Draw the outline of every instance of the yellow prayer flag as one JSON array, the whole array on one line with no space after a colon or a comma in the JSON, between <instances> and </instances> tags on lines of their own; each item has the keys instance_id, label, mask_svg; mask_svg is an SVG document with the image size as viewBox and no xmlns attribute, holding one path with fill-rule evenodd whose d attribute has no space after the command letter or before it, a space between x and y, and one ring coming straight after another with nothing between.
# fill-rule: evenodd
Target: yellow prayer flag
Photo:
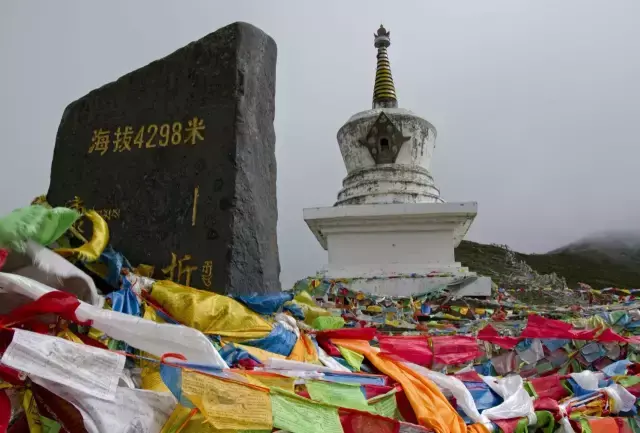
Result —
<instances>
[{"instance_id":1,"label":"yellow prayer flag","mask_svg":"<svg viewBox=\"0 0 640 433\"><path fill-rule=\"evenodd\" d=\"M71 341L78 344L84 344L84 343L81 339L68 329L64 329L66 330L60 331L57 335L57 337L62 338L66 340Z\"/></svg>"},{"instance_id":2,"label":"yellow prayer flag","mask_svg":"<svg viewBox=\"0 0 640 433\"><path fill-rule=\"evenodd\" d=\"M170 392L169 388L165 384L162 379L159 367L159 365L155 366L150 365L150 364L142 368L141 373L141 388L147 390L159 392Z\"/></svg>"},{"instance_id":3,"label":"yellow prayer flag","mask_svg":"<svg viewBox=\"0 0 640 433\"><path fill-rule=\"evenodd\" d=\"M315 346L309 335L302 333L298 339L291 353L286 359L297 361L311 363L316 364L320 364L317 351Z\"/></svg>"},{"instance_id":4,"label":"yellow prayer flag","mask_svg":"<svg viewBox=\"0 0 640 433\"><path fill-rule=\"evenodd\" d=\"M85 212L83 216L90 220L92 224L92 237L89 241L77 248L59 248L53 251L65 257L69 257L74 255L86 262L96 262L108 244L109 240L109 229L105 220L94 210L90 210Z\"/></svg>"},{"instance_id":5,"label":"yellow prayer flag","mask_svg":"<svg viewBox=\"0 0 640 433\"><path fill-rule=\"evenodd\" d=\"M251 355L258 359L261 363L265 363L269 358L285 359L287 358L283 355L275 353L259 348L251 346L241 345L243 344L234 343L235 346L241 349L247 351Z\"/></svg>"},{"instance_id":6,"label":"yellow prayer flag","mask_svg":"<svg viewBox=\"0 0 640 433\"><path fill-rule=\"evenodd\" d=\"M211 334L229 337L236 337L250 339L255 339L264 337L272 331L272 325L260 316L232 298L206 291L196 289L165 280L154 283L151 293L151 297L176 320L185 325L199 330L206 334Z\"/></svg>"},{"instance_id":7,"label":"yellow prayer flag","mask_svg":"<svg viewBox=\"0 0 640 433\"><path fill-rule=\"evenodd\" d=\"M271 430L254 431L242 430L220 430L209 424L202 413L198 409L193 415L191 409L185 407L178 404L178 405L164 425L160 433L246 433L271 433Z\"/></svg>"},{"instance_id":8,"label":"yellow prayer flag","mask_svg":"<svg viewBox=\"0 0 640 433\"><path fill-rule=\"evenodd\" d=\"M23 407L27 420L29 428L29 433L42 433L42 426L40 416L35 399L31 390L27 388L24 393L22 403Z\"/></svg>"},{"instance_id":9,"label":"yellow prayer flag","mask_svg":"<svg viewBox=\"0 0 640 433\"><path fill-rule=\"evenodd\" d=\"M273 426L271 405L271 401L268 392L250 385L220 379L215 377L186 370L182 372L182 391L202 412L206 418L216 429L245 430L271 430Z\"/></svg>"},{"instance_id":10,"label":"yellow prayer flag","mask_svg":"<svg viewBox=\"0 0 640 433\"><path fill-rule=\"evenodd\" d=\"M264 372L253 372L251 373L239 373L242 375L252 384L269 388L279 388L290 392L294 392L296 379L292 377L283 376L276 374Z\"/></svg>"},{"instance_id":11,"label":"yellow prayer flag","mask_svg":"<svg viewBox=\"0 0 640 433\"><path fill-rule=\"evenodd\" d=\"M155 266L144 264L140 264L132 270L138 275L150 278L152 278L155 271Z\"/></svg>"},{"instance_id":12,"label":"yellow prayer flag","mask_svg":"<svg viewBox=\"0 0 640 433\"><path fill-rule=\"evenodd\" d=\"M208 423L206 421L203 414L199 410L196 414L191 414L192 409L186 407L178 404L167 421L165 423L160 433L175 433L179 429L180 433L218 433L218 430Z\"/></svg>"},{"instance_id":13,"label":"yellow prayer flag","mask_svg":"<svg viewBox=\"0 0 640 433\"><path fill-rule=\"evenodd\" d=\"M296 295L294 299L291 303L297 305L303 312L305 316L304 322L311 325L316 318L320 316L328 316L332 314L330 312L320 307L318 307L316 303L308 292L302 291ZM285 305L289 304L288 301Z\"/></svg>"}]
</instances>

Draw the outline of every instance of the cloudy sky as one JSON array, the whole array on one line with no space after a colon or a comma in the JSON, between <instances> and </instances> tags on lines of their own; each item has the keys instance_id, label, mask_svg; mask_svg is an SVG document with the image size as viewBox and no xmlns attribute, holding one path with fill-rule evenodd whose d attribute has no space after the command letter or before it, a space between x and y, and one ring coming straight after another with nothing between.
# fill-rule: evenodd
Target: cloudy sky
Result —
<instances>
[{"instance_id":1,"label":"cloudy sky","mask_svg":"<svg viewBox=\"0 0 640 433\"><path fill-rule=\"evenodd\" d=\"M65 105L87 92L234 21L248 21L270 34L278 44L276 125L278 170L279 240L284 284L313 273L325 263L326 256L302 220L302 208L333 205L345 171L335 137L338 128L355 112L370 108L375 62L372 35L382 21L392 34L390 57L400 105L422 115L437 127L438 138L432 170L446 201L479 201L479 214L467 238L483 243L506 243L522 252L544 252L601 229L640 229L640 146L637 127L640 117L640 4L637 0L597 1L580 0L388 1L325 0L321 1L110 0L106 2L79 0L1 0L0 5L0 215L25 204L48 189L50 163L58 124Z\"/></svg>"}]
</instances>

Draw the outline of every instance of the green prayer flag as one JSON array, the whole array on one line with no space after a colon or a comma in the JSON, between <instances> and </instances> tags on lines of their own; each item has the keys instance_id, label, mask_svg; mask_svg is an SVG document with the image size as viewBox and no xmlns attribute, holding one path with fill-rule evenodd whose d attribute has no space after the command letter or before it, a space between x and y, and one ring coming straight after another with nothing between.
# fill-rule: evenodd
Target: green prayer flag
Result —
<instances>
[{"instance_id":1,"label":"green prayer flag","mask_svg":"<svg viewBox=\"0 0 640 433\"><path fill-rule=\"evenodd\" d=\"M524 389L528 392L529 396L533 398L537 398L538 396L534 388L531 383L527 381L528 382L524 382Z\"/></svg>"},{"instance_id":2,"label":"green prayer flag","mask_svg":"<svg viewBox=\"0 0 640 433\"><path fill-rule=\"evenodd\" d=\"M626 388L626 387L630 387L640 383L640 377L638 376L622 376L615 378L615 381L622 386Z\"/></svg>"},{"instance_id":3,"label":"green prayer flag","mask_svg":"<svg viewBox=\"0 0 640 433\"><path fill-rule=\"evenodd\" d=\"M40 416L41 424L41 433L59 433L59 432L61 428L60 424L55 421L43 416Z\"/></svg>"},{"instance_id":4,"label":"green prayer flag","mask_svg":"<svg viewBox=\"0 0 640 433\"><path fill-rule=\"evenodd\" d=\"M592 430L587 419L583 417L584 418L579 419L579 423L581 427L582 431L582 433L592 433Z\"/></svg>"},{"instance_id":5,"label":"green prayer flag","mask_svg":"<svg viewBox=\"0 0 640 433\"><path fill-rule=\"evenodd\" d=\"M25 251L27 240L32 240L38 244L46 246L51 244L66 232L81 215L75 210L60 207L51 209L40 205L33 205L17 209L0 219L0 247L7 247L16 251Z\"/></svg>"},{"instance_id":6,"label":"green prayer flag","mask_svg":"<svg viewBox=\"0 0 640 433\"><path fill-rule=\"evenodd\" d=\"M370 408L362 392L359 384L351 384L332 382L309 380L306 384L307 389L312 399L325 403L331 404L336 406L372 412L374 408Z\"/></svg>"},{"instance_id":7,"label":"green prayer flag","mask_svg":"<svg viewBox=\"0 0 640 433\"><path fill-rule=\"evenodd\" d=\"M640 425L638 425L638 421L634 418L626 418L628 419L628 423L633 432L634 433L640 433Z\"/></svg>"},{"instance_id":8,"label":"green prayer flag","mask_svg":"<svg viewBox=\"0 0 640 433\"><path fill-rule=\"evenodd\" d=\"M362 363L364 359L364 356L356 352L346 348L337 345L337 347L343 357L350 366L356 371L360 371Z\"/></svg>"},{"instance_id":9,"label":"green prayer flag","mask_svg":"<svg viewBox=\"0 0 640 433\"><path fill-rule=\"evenodd\" d=\"M397 406L396 395L396 391L392 389L389 393L369 399L368 402L369 406L372 407L375 413L381 416L401 420L402 418L399 411Z\"/></svg>"},{"instance_id":10,"label":"green prayer flag","mask_svg":"<svg viewBox=\"0 0 640 433\"><path fill-rule=\"evenodd\" d=\"M344 433L340 421L337 408L312 401L282 390L275 388L271 390L271 399L274 427L293 433Z\"/></svg>"},{"instance_id":11,"label":"green prayer flag","mask_svg":"<svg viewBox=\"0 0 640 433\"><path fill-rule=\"evenodd\" d=\"M319 316L313 321L312 325L315 329L320 330L325 330L338 329L343 328L345 324L345 320L339 316Z\"/></svg>"},{"instance_id":12,"label":"green prayer flag","mask_svg":"<svg viewBox=\"0 0 640 433\"><path fill-rule=\"evenodd\" d=\"M628 317L627 313L624 311L614 311L610 313L611 323L615 325L622 319Z\"/></svg>"},{"instance_id":13,"label":"green prayer flag","mask_svg":"<svg viewBox=\"0 0 640 433\"><path fill-rule=\"evenodd\" d=\"M640 362L640 358L639 354L635 353L630 353L627 357L627 359L633 362Z\"/></svg>"},{"instance_id":14,"label":"green prayer flag","mask_svg":"<svg viewBox=\"0 0 640 433\"><path fill-rule=\"evenodd\" d=\"M555 431L556 425L555 419L552 413L548 411L535 411L536 416L537 420L536 427L543 433L552 433Z\"/></svg>"}]
</instances>

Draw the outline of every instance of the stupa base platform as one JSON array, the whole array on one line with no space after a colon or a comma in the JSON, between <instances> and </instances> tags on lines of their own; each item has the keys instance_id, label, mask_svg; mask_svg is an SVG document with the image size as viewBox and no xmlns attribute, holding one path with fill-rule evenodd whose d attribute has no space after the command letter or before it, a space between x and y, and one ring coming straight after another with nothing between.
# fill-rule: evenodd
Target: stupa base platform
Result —
<instances>
[{"instance_id":1,"label":"stupa base platform","mask_svg":"<svg viewBox=\"0 0 640 433\"><path fill-rule=\"evenodd\" d=\"M376 297L395 297L406 298L414 296L419 296L440 291L445 289L455 298L468 296L481 297L491 297L492 280L488 277L480 276L463 268L459 268L453 272L433 271L425 275L412 274L368 277L337 277L325 272L321 273L317 278L339 281L351 291L358 292Z\"/></svg>"},{"instance_id":2,"label":"stupa base platform","mask_svg":"<svg viewBox=\"0 0 640 433\"><path fill-rule=\"evenodd\" d=\"M454 249L464 237L477 212L477 203L464 203L420 203L355 205L305 209L304 218L322 247L328 251L328 264L320 277L330 280L349 280L351 290L379 296L405 297L432 292L443 287L460 292L461 296L491 296L491 279L478 276L455 261Z\"/></svg>"}]
</instances>

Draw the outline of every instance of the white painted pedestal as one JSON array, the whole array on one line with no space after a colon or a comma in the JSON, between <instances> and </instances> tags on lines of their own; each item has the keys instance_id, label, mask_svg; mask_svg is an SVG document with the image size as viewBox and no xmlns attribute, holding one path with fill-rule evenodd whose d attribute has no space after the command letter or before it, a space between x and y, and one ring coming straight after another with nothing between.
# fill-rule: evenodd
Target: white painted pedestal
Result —
<instances>
[{"instance_id":1,"label":"white painted pedestal","mask_svg":"<svg viewBox=\"0 0 640 433\"><path fill-rule=\"evenodd\" d=\"M458 291L461 296L489 296L491 292L491 279L479 278L455 261L454 249L464 237L477 213L477 202L461 203L368 204L304 209L304 219L324 249L328 251L328 264L324 272L326 278L351 278L350 289L381 295L404 296L425 293L447 284Z\"/></svg>"}]
</instances>

